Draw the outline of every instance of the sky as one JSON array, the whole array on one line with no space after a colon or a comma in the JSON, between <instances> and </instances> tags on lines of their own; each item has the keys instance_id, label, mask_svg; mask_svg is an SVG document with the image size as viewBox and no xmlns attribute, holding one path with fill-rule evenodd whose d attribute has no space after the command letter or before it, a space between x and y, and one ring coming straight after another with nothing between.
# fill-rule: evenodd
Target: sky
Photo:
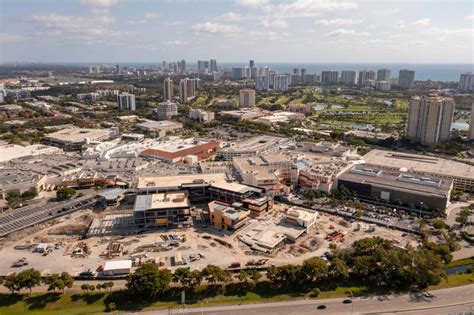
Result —
<instances>
[{"instance_id":1,"label":"sky","mask_svg":"<svg viewBox=\"0 0 474 315\"><path fill-rule=\"evenodd\" d=\"M361 63L474 63L474 2L470 0L225 0L0 0L0 62L86 62L151 62L172 61L184 59L191 63L201 60L216 59L220 62L245 62L250 59L268 62Z\"/></svg>"}]
</instances>

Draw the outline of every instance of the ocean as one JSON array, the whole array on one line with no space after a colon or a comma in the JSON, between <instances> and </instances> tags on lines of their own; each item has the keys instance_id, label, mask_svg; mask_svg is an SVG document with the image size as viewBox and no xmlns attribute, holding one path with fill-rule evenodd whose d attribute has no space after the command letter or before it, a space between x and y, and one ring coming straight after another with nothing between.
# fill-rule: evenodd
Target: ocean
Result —
<instances>
[{"instance_id":1,"label":"ocean","mask_svg":"<svg viewBox=\"0 0 474 315\"><path fill-rule=\"evenodd\" d=\"M308 73L320 74L324 70L354 70L358 71L366 69L376 71L383 68L390 69L392 77L398 77L399 70L404 69L415 70L415 80L450 81L459 82L460 74L470 72L474 72L474 64L398 64L392 63L388 64L366 63L266 63L256 61L254 66L263 67L267 66L280 72L293 73L293 68L306 68ZM230 67L235 67L248 66L248 63L218 63L219 66Z\"/></svg>"}]
</instances>

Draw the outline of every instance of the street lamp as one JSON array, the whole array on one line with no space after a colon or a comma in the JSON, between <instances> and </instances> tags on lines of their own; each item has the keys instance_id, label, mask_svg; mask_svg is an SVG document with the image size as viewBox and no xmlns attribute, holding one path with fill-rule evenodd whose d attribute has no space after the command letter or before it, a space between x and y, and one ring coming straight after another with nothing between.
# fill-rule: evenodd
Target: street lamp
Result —
<instances>
[{"instance_id":1,"label":"street lamp","mask_svg":"<svg viewBox=\"0 0 474 315\"><path fill-rule=\"evenodd\" d=\"M350 290L352 302L351 305L351 315L353 315L354 309L354 298L352 290Z\"/></svg>"}]
</instances>

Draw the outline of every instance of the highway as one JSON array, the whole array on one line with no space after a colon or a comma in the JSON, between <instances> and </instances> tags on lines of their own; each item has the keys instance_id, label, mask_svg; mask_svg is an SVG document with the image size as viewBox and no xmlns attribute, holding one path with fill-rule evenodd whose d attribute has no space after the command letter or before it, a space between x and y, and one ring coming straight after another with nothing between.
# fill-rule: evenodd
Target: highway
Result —
<instances>
[{"instance_id":1,"label":"highway","mask_svg":"<svg viewBox=\"0 0 474 315\"><path fill-rule=\"evenodd\" d=\"M0 215L0 237L2 237L25 228L44 222L60 216L65 215L94 204L96 199L90 195L86 195L81 197L61 202L48 203L16 209Z\"/></svg>"},{"instance_id":2,"label":"highway","mask_svg":"<svg viewBox=\"0 0 474 315\"><path fill-rule=\"evenodd\" d=\"M200 314L215 315L219 314L234 315L273 315L328 314L334 315L355 314L404 314L408 315L412 314L441 315L453 314L456 312L474 312L474 285L468 285L459 287L430 291L435 296L429 299L418 294L409 294L385 296L373 296L365 298L354 298L352 304L343 304L341 299L302 300L300 301L234 305L210 307L200 307L148 312L141 312L141 314L192 314L196 315ZM318 309L317 305L325 305L327 309Z\"/></svg>"}]
</instances>

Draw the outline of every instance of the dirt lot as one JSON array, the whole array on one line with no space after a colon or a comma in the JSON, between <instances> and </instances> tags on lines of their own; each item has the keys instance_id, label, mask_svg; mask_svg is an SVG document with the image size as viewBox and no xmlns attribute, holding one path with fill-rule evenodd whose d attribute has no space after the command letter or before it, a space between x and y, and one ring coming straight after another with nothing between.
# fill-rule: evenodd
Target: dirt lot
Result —
<instances>
[{"instance_id":1,"label":"dirt lot","mask_svg":"<svg viewBox=\"0 0 474 315\"><path fill-rule=\"evenodd\" d=\"M75 274L88 269L95 269L109 260L129 259L130 255L137 252L146 252L149 258L164 257L165 267L175 269L173 257L178 253L188 261L188 265L193 269L201 269L208 264L214 264L224 267L228 267L234 262L239 262L243 265L250 260L257 260L265 257L261 255L249 254L249 247L238 240L237 235L243 232L253 224L258 224L262 221L275 220L279 215L278 210L265 218L251 220L249 226L232 234L218 231L211 228L199 229L175 230L164 233L154 233L124 237L94 237L80 241L79 236L67 235L82 229L95 215L89 210L83 210L71 216L60 219L58 223L42 229L30 229L3 241L3 248L0 252L0 274L4 275L16 271L32 267L38 269L44 274L65 271ZM267 264L279 265L289 263L300 263L309 257L320 256L327 251L330 241L325 239L329 232L340 231L345 240L336 242L339 247L345 247L349 245L355 240L365 237L378 235L391 240L402 245L409 243L415 246L417 241L415 236L402 236L402 232L379 227L375 227L374 231L368 233L369 225L347 222L338 217L320 214L316 226L293 243L288 243L281 247L276 253L269 257ZM52 246L52 252L45 256L30 249L14 249L18 245L32 244L46 243ZM102 255L111 241L123 245L123 252L111 258ZM72 257L71 254L80 242L84 243L90 253L84 257ZM11 267L12 263L23 257L29 262L27 266L15 268ZM174 246L169 246L170 241L170 235L175 235L183 241L174 241ZM190 262L190 256L200 253L204 256L198 260ZM52 234L52 232L61 233L67 234Z\"/></svg>"}]
</instances>

